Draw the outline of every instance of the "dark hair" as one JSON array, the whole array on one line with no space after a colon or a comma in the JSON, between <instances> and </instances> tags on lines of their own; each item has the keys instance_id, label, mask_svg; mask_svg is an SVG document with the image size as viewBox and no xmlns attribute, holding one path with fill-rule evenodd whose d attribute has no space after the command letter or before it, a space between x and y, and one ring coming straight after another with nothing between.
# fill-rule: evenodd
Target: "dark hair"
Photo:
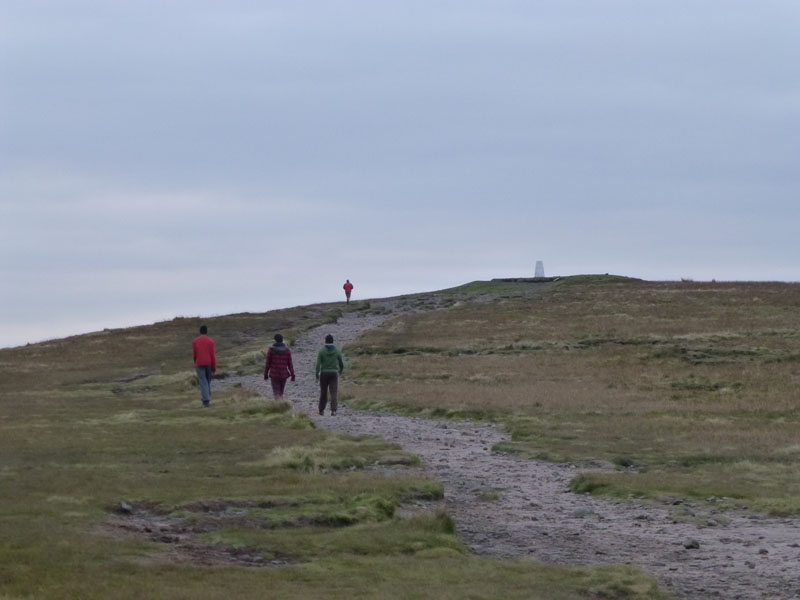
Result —
<instances>
[{"instance_id":1,"label":"dark hair","mask_svg":"<svg viewBox=\"0 0 800 600\"><path fill-rule=\"evenodd\" d=\"M328 344L332 344L334 341L333 335L329 334L325 336L325 343Z\"/></svg>"},{"instance_id":2,"label":"dark hair","mask_svg":"<svg viewBox=\"0 0 800 600\"><path fill-rule=\"evenodd\" d=\"M200 328L200 334L207 334L208 330L208 329L206 325L202 325Z\"/></svg>"},{"instance_id":3,"label":"dark hair","mask_svg":"<svg viewBox=\"0 0 800 600\"><path fill-rule=\"evenodd\" d=\"M274 338L275 342L279 343L283 342L283 337L282 335L278 333L279 334L275 334Z\"/></svg>"}]
</instances>

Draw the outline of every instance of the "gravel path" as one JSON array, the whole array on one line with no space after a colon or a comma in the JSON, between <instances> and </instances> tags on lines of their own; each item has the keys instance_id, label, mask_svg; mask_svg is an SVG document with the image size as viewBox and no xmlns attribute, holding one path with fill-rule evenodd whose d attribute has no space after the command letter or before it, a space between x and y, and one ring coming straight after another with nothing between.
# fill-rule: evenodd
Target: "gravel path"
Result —
<instances>
[{"instance_id":1,"label":"gravel path","mask_svg":"<svg viewBox=\"0 0 800 600\"><path fill-rule=\"evenodd\" d=\"M513 557L527 556L543 561L572 564L629 563L641 566L681 598L704 598L789 600L800 598L800 521L789 519L769 519L746 513L715 515L713 500L680 506L700 519L704 526L674 521L671 506L616 502L568 492L567 484L578 472L601 471L610 467L587 467L527 460L491 452L492 445L508 437L491 424L434 420L352 410L341 404L337 416L317 416L318 389L312 374L317 351L327 333L333 334L339 348L354 340L365 331L379 325L387 316L346 314L337 324L320 327L302 336L292 349L298 383L287 383L287 397L298 411L306 412L317 425L352 434L381 436L420 456L433 475L444 484L446 508L456 522L461 539L476 553ZM258 375L226 378L224 386L242 383L271 399L270 385Z\"/></svg>"}]
</instances>

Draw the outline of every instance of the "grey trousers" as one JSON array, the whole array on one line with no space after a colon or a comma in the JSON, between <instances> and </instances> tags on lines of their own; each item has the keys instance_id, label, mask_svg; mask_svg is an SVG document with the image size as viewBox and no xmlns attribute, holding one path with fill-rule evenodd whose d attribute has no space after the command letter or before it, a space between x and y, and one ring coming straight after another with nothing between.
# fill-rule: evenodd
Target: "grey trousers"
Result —
<instances>
[{"instance_id":1,"label":"grey trousers","mask_svg":"<svg viewBox=\"0 0 800 600\"><path fill-rule=\"evenodd\" d=\"M328 391L330 391L330 406L332 412L336 412L338 407L338 373L334 372L322 372L320 375L320 387L319 410L320 413L324 412L326 406L328 401Z\"/></svg>"},{"instance_id":2,"label":"grey trousers","mask_svg":"<svg viewBox=\"0 0 800 600\"><path fill-rule=\"evenodd\" d=\"M201 392L201 399L204 406L209 406L211 399L211 385L212 371L211 366L197 366L196 369L198 381Z\"/></svg>"}]
</instances>

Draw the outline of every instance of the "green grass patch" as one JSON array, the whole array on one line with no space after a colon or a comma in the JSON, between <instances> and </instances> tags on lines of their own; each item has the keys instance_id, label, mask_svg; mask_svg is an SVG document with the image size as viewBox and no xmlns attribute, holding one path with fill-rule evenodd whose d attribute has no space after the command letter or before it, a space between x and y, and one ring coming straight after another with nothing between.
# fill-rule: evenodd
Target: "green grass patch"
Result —
<instances>
[{"instance_id":1,"label":"green grass patch","mask_svg":"<svg viewBox=\"0 0 800 600\"><path fill-rule=\"evenodd\" d=\"M397 445L388 449L386 442L379 438L369 437L331 436L320 443L310 446L297 446L274 448L259 464L270 466L280 466L307 472L329 469L337 470L363 468L368 465L403 465L410 466L419 464L419 458L403 451Z\"/></svg>"},{"instance_id":2,"label":"green grass patch","mask_svg":"<svg viewBox=\"0 0 800 600\"><path fill-rule=\"evenodd\" d=\"M703 501L709 498L726 500L715 504L715 509L734 508L746 508L773 516L792 516L800 514L799 489L796 476L796 465L787 463L767 465L746 460L718 462L710 459L688 465L676 464L649 468L643 471L621 471L616 473L579 475L570 483L570 488L577 493L589 492L594 494L626 499L631 497L657 499L666 496L676 496L696 501Z\"/></svg>"},{"instance_id":3,"label":"green grass patch","mask_svg":"<svg viewBox=\"0 0 800 600\"><path fill-rule=\"evenodd\" d=\"M274 529L261 529L255 528L222 530L208 535L209 542L251 548L258 552L292 557L299 561L309 561L318 556L343 556L348 555L377 557L381 556L412 555L423 551L438 550L449 550L458 555L466 555L465 549L454 536L454 525L446 513L432 512L402 520L402 527L395 522L383 520L379 522L347 521L317 522L315 527L305 527Z\"/></svg>"},{"instance_id":4,"label":"green grass patch","mask_svg":"<svg viewBox=\"0 0 800 600\"><path fill-rule=\"evenodd\" d=\"M633 284L642 282L641 279L624 276L604 274L600 275L596 274L584 274L565 277L561 278L557 283L559 287L594 285L623 284Z\"/></svg>"}]
</instances>

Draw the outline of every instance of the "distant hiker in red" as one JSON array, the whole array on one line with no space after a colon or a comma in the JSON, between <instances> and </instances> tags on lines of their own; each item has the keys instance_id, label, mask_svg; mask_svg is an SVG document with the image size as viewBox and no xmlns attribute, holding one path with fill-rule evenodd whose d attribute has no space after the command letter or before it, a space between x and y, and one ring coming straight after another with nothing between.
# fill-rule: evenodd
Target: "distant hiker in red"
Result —
<instances>
[{"instance_id":1,"label":"distant hiker in red","mask_svg":"<svg viewBox=\"0 0 800 600\"><path fill-rule=\"evenodd\" d=\"M344 285L343 288L345 292L346 298L346 302L349 303L351 295L351 293L354 288L353 284L348 279Z\"/></svg>"},{"instance_id":2,"label":"distant hiker in red","mask_svg":"<svg viewBox=\"0 0 800 600\"><path fill-rule=\"evenodd\" d=\"M192 344L194 361L196 367L197 377L201 392L201 399L204 407L209 407L211 400L211 383L212 375L216 370L216 360L215 345L213 339L207 336L208 328L204 325L200 327L200 335L194 339Z\"/></svg>"},{"instance_id":3,"label":"distant hiker in red","mask_svg":"<svg viewBox=\"0 0 800 600\"><path fill-rule=\"evenodd\" d=\"M273 395L275 400L282 400L287 379L291 376L291 381L295 382L295 376L290 349L283 342L283 338L281 334L276 334L274 337L275 343L268 349L264 375L264 380L271 380Z\"/></svg>"}]
</instances>

